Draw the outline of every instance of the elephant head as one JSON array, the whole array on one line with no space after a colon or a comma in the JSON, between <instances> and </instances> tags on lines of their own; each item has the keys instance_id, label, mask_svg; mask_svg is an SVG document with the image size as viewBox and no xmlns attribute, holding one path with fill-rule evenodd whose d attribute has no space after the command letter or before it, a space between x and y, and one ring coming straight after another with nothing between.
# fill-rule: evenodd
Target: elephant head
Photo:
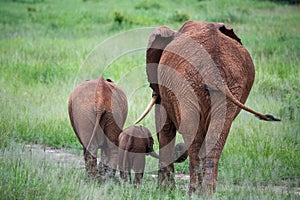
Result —
<instances>
[{"instance_id":1,"label":"elephant head","mask_svg":"<svg viewBox=\"0 0 300 200\"><path fill-rule=\"evenodd\" d=\"M215 191L219 159L227 138L232 122L242 109L253 114L260 119L267 121L281 121L271 115L262 114L244 105L249 94L254 81L255 72L253 63L249 52L244 48L240 39L231 28L222 23L213 23L188 21L176 32L164 26L159 27L150 35L146 54L146 69L148 80L153 91L151 101L146 110L136 122L137 123L142 120L155 103L155 120L159 143L159 184L173 187L175 183L173 175L174 171L174 150L176 131L181 133L188 150L190 169L190 193L197 191L211 193Z\"/></svg>"}]
</instances>

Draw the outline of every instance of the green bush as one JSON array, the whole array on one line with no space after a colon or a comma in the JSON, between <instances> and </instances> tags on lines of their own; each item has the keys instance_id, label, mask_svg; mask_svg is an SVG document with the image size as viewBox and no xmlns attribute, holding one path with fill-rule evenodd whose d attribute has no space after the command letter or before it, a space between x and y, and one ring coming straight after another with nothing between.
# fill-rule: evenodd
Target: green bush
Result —
<instances>
[{"instance_id":1,"label":"green bush","mask_svg":"<svg viewBox=\"0 0 300 200\"><path fill-rule=\"evenodd\" d=\"M145 0L141 2L135 6L135 9L142 9L147 10L152 9L156 9L156 10L161 8L161 5L158 3L154 1Z\"/></svg>"},{"instance_id":2,"label":"green bush","mask_svg":"<svg viewBox=\"0 0 300 200\"><path fill-rule=\"evenodd\" d=\"M174 14L172 15L171 20L175 22L184 22L190 19L190 16L185 12L180 11L176 10Z\"/></svg>"},{"instance_id":3,"label":"green bush","mask_svg":"<svg viewBox=\"0 0 300 200\"><path fill-rule=\"evenodd\" d=\"M300 2L300 0L267 0L269 1L277 3L281 3L292 4L299 4ZM265 0L257 0L260 1L267 1Z\"/></svg>"}]
</instances>

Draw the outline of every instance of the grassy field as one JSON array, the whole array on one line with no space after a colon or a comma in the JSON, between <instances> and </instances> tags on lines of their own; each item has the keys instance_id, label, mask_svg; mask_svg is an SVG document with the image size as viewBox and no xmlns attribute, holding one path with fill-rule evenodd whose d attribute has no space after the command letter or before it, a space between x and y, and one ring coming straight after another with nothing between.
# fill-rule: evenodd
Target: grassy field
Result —
<instances>
[{"instance_id":1,"label":"grassy field","mask_svg":"<svg viewBox=\"0 0 300 200\"><path fill-rule=\"evenodd\" d=\"M66 165L54 163L41 154L34 154L24 145L29 144L38 144L56 148L65 147L75 150L78 155L81 147L70 126L67 111L67 103L69 95L76 83L102 75L115 81L126 91L129 101L129 114L126 126L130 126L147 104L151 95L146 79L143 49L136 48L135 43L128 38L118 40L127 34L139 36L130 30L138 28L146 33L153 27L166 25L175 30L187 19L224 22L234 28L251 55L256 67L256 80L246 105L264 113L271 113L281 118L282 123L265 123L242 111L234 122L220 161L216 199L298 199L300 183L300 63L300 9L299 5L276 4L268 1L232 0L193 1L181 0L166 1L146 0L121 1L83 0L17 0L11 1L0 0L0 7L0 144L0 199L120 199L120 195L125 199L185 199L188 181L177 179L177 188L173 191L163 190L156 187L156 180L147 174L144 183L138 190L129 185L124 186L112 182L100 185L87 180L84 169L76 165ZM142 123L155 133L153 113ZM188 173L188 162L176 165L177 173ZM147 159L147 173L157 166L156 160ZM105 52L101 51L106 41L117 41L116 45L108 46ZM133 51L120 56L118 51L122 46ZM98 53L97 61L92 61L93 53ZM141 37L138 46L149 39ZM138 85L129 85L132 77ZM89 62L96 62L97 66L93 67ZM156 150L159 145L155 142Z\"/></svg>"}]
</instances>

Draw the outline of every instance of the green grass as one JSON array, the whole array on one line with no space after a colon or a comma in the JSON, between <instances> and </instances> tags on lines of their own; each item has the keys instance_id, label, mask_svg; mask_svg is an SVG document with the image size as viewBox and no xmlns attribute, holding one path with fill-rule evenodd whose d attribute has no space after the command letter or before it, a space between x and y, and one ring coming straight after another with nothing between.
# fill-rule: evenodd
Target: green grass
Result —
<instances>
[{"instance_id":1,"label":"green grass","mask_svg":"<svg viewBox=\"0 0 300 200\"><path fill-rule=\"evenodd\" d=\"M156 178L151 177L149 174L145 174L142 185L136 188L129 184L123 185L117 177L114 181L110 181L104 184L99 184L88 179L85 173L84 167L73 164L56 163L48 157L46 153L42 151L37 151L26 146L13 143L12 146L2 151L0 158L1 169L0 174L0 184L1 199L94 199L101 198L108 199L182 199L187 197L187 191L188 181L176 180L177 186L175 190L159 189L156 185ZM218 190L212 199L298 199L292 187L277 187L270 185L263 187L257 186L253 186L249 184L237 185L226 183L218 181ZM190 199L207 199L204 197L198 197L194 196Z\"/></svg>"},{"instance_id":2,"label":"green grass","mask_svg":"<svg viewBox=\"0 0 300 200\"><path fill-rule=\"evenodd\" d=\"M270 113L282 119L282 123L269 123L260 121L245 112L241 112L233 124L220 161L218 185L216 199L293 199L300 198L292 192L300 186L300 137L299 133L300 127L299 117L300 103L300 68L299 5L276 4L269 1L234 0L204 1L129 1L107 1L92 0L88 1L74 0L55 1L35 0L0 1L0 158L0 197L10 199L96 199L100 197L115 199L123 195L125 199L147 199L185 198L188 182L177 180L177 189L173 191L162 190L156 187L156 180L147 175L141 188L137 190L129 185L123 186L112 183L98 185L87 180L84 170L75 165L67 167L53 163L41 156L33 156L22 144L35 143L55 147L69 147L80 151L81 147L70 126L67 111L67 102L70 94L76 83L102 75L115 81L126 91L129 103L129 115L125 126L131 125L148 103L151 93L146 77L144 66L145 61L143 50L132 52L117 58L107 67L108 61L99 57L97 68L89 65L90 52L102 42L113 36L136 28L151 27L166 25L176 30L186 20L222 21L233 27L250 53L256 66L256 79L246 105L256 110L266 113ZM121 41L107 52L96 52L102 55L109 54L114 56L118 48L135 45L133 39ZM155 133L154 116L153 110L142 124ZM175 166L177 172L188 173L188 161ZM147 171L157 167L157 160L147 159ZM287 188L287 192L275 190L275 186ZM131 79L135 80L139 87L132 85ZM159 147L155 135L155 150ZM179 134L177 142L182 140Z\"/></svg>"}]
</instances>

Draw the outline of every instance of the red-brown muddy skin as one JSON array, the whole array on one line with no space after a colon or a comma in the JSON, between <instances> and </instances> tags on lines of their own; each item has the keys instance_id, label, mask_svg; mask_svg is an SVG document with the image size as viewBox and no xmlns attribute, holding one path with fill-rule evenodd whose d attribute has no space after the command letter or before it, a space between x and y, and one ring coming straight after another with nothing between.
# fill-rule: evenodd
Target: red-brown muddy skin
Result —
<instances>
[{"instance_id":1,"label":"red-brown muddy skin","mask_svg":"<svg viewBox=\"0 0 300 200\"><path fill-rule=\"evenodd\" d=\"M212 23L188 21L176 32L166 27L159 27L150 35L146 57L148 80L153 91L153 96L156 97L155 116L156 126L158 131L159 149L159 185L174 187L174 173L173 158L176 129L182 134L184 141L188 148L188 155L190 159L190 193L198 192L212 194L215 190L218 171L218 163L233 121L242 109L254 114L261 119L269 121L279 121L273 117L256 112L244 105L249 94L254 81L255 73L253 62L248 52L243 46L240 39L231 28L221 23Z\"/></svg>"},{"instance_id":2,"label":"red-brown muddy skin","mask_svg":"<svg viewBox=\"0 0 300 200\"><path fill-rule=\"evenodd\" d=\"M75 87L69 99L68 108L71 124L75 133L83 147L84 153L84 157L88 174L92 179L99 176L110 177L114 177L118 162L118 138L120 133L122 132L123 126L127 116L127 100L124 93L116 84L109 80L104 80L101 76L99 79L86 81ZM100 166L98 171L97 164L97 152L99 148L102 150Z\"/></svg>"},{"instance_id":3,"label":"red-brown muddy skin","mask_svg":"<svg viewBox=\"0 0 300 200\"><path fill-rule=\"evenodd\" d=\"M127 128L120 134L119 139L119 166L120 174L121 178L125 181L127 181L128 177L131 182L131 177L130 172L132 169L135 173L134 185L140 184L142 179L145 167L145 158L146 154L150 154L154 157L158 158L158 155L154 152L153 147L154 141L149 130L147 128L140 126L132 126Z\"/></svg>"}]
</instances>

